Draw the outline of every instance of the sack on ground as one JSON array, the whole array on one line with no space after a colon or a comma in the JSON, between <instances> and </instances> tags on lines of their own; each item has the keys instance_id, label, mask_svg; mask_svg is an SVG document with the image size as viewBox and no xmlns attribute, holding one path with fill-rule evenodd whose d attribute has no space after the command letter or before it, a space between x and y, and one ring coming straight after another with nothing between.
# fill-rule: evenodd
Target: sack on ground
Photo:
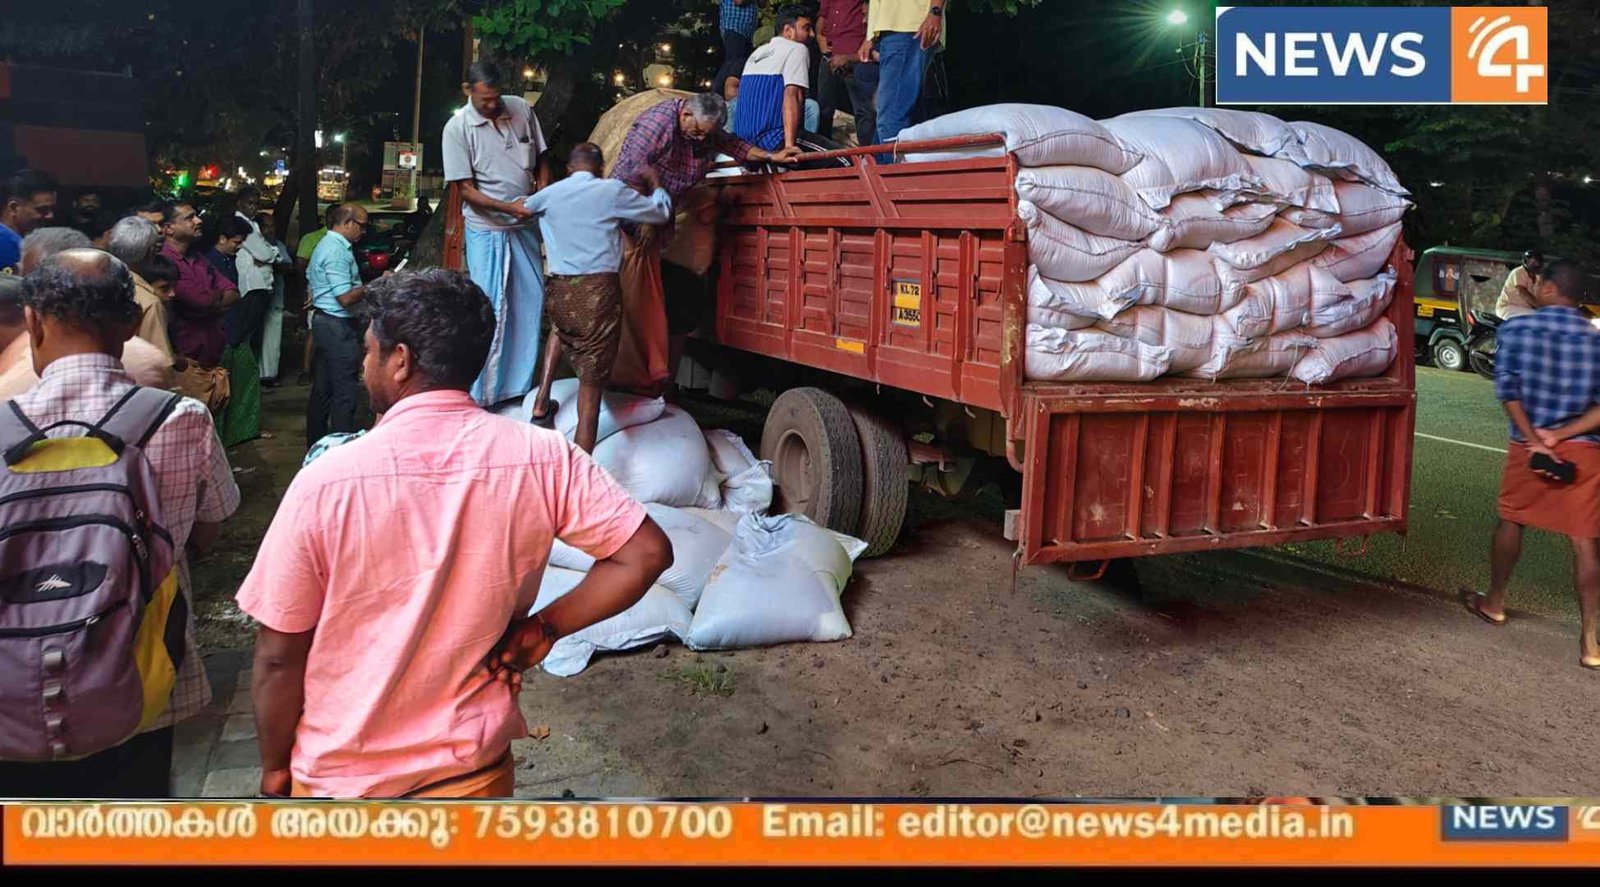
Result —
<instances>
[{"instance_id":1,"label":"sack on ground","mask_svg":"<svg viewBox=\"0 0 1600 887\"><path fill-rule=\"evenodd\" d=\"M1404 198L1378 188L1358 182L1340 181L1334 185L1339 204L1339 221L1345 238L1352 237L1394 224L1400 221L1413 204Z\"/></svg>"},{"instance_id":2,"label":"sack on ground","mask_svg":"<svg viewBox=\"0 0 1600 887\"><path fill-rule=\"evenodd\" d=\"M1216 243L1210 247L1209 252L1223 262L1238 269L1256 269L1268 264L1274 260L1307 244L1331 240L1339 236L1341 229L1337 226L1324 229L1303 229L1280 219L1275 221L1261 234L1232 243Z\"/></svg>"},{"instance_id":3,"label":"sack on ground","mask_svg":"<svg viewBox=\"0 0 1600 887\"><path fill-rule=\"evenodd\" d=\"M1162 214L1166 224L1149 238L1149 247L1162 252L1180 248L1204 250L1216 243L1230 243L1259 235L1274 223L1275 207L1262 204L1240 204L1219 209L1214 200L1202 191L1177 196Z\"/></svg>"},{"instance_id":4,"label":"sack on ground","mask_svg":"<svg viewBox=\"0 0 1600 887\"><path fill-rule=\"evenodd\" d=\"M1092 234L1058 219L1026 201L1019 201L1018 213L1029 229L1029 257L1043 275L1071 283L1096 279L1142 247L1139 243Z\"/></svg>"},{"instance_id":5,"label":"sack on ground","mask_svg":"<svg viewBox=\"0 0 1600 887\"><path fill-rule=\"evenodd\" d=\"M1386 266L1402 233L1402 224L1397 222L1385 227L1376 229L1360 235L1334 240L1329 249L1312 259L1313 264L1325 270L1341 281L1351 281L1375 276Z\"/></svg>"},{"instance_id":6,"label":"sack on ground","mask_svg":"<svg viewBox=\"0 0 1600 887\"><path fill-rule=\"evenodd\" d=\"M1145 155L1144 160L1122 175L1124 179L1152 209L1164 209L1175 195L1205 189L1236 191L1260 186L1260 182L1237 149L1211 129L1187 119L1132 115L1124 115L1106 122L1105 127L1127 146Z\"/></svg>"},{"instance_id":7,"label":"sack on ground","mask_svg":"<svg viewBox=\"0 0 1600 887\"><path fill-rule=\"evenodd\" d=\"M737 513L764 513L771 507L774 491L770 462L759 461L737 434L726 430L712 430L704 433L718 477L723 509Z\"/></svg>"},{"instance_id":8,"label":"sack on ground","mask_svg":"<svg viewBox=\"0 0 1600 887\"><path fill-rule=\"evenodd\" d=\"M1060 166L1019 170L1015 179L1018 196L1052 215L1092 234L1132 241L1144 240L1163 226L1162 218L1149 208L1121 178L1099 169L1079 166Z\"/></svg>"},{"instance_id":9,"label":"sack on ground","mask_svg":"<svg viewBox=\"0 0 1600 887\"><path fill-rule=\"evenodd\" d=\"M1173 355L1170 349L1120 337L1100 330L1067 331L1030 325L1026 331L1025 369L1027 378L1040 381L1111 382L1149 381L1168 372Z\"/></svg>"},{"instance_id":10,"label":"sack on ground","mask_svg":"<svg viewBox=\"0 0 1600 887\"><path fill-rule=\"evenodd\" d=\"M1312 308L1305 332L1319 338L1329 338L1343 336L1371 326L1390 304L1397 277L1392 268L1369 279L1343 283L1323 269L1312 267L1309 271L1312 293Z\"/></svg>"},{"instance_id":11,"label":"sack on ground","mask_svg":"<svg viewBox=\"0 0 1600 887\"><path fill-rule=\"evenodd\" d=\"M641 600L625 611L557 641L540 666L549 674L565 677L582 673L596 652L616 652L654 644L672 638L681 638L687 633L692 617L689 609L675 593L659 585L653 585ZM542 579L536 601L529 614L537 613L574 589L585 577L584 573L550 566Z\"/></svg>"},{"instance_id":12,"label":"sack on ground","mask_svg":"<svg viewBox=\"0 0 1600 887\"><path fill-rule=\"evenodd\" d=\"M680 408L668 405L656 421L622 429L599 443L593 454L594 460L612 476L624 490L640 502L689 507L717 508L720 504L719 481L713 470L709 448L703 434L693 418Z\"/></svg>"},{"instance_id":13,"label":"sack on ground","mask_svg":"<svg viewBox=\"0 0 1600 887\"><path fill-rule=\"evenodd\" d=\"M1350 378L1366 378L1380 375L1388 369L1397 355L1398 337L1395 327L1387 318L1380 318L1374 325L1364 330L1332 338L1318 340L1314 349L1297 363L1293 370L1293 377L1312 386Z\"/></svg>"},{"instance_id":14,"label":"sack on ground","mask_svg":"<svg viewBox=\"0 0 1600 887\"><path fill-rule=\"evenodd\" d=\"M657 580L656 585L672 591L691 611L696 607L713 569L731 544L732 536L728 531L686 511L662 505L646 505L646 511L672 543L673 563Z\"/></svg>"},{"instance_id":15,"label":"sack on ground","mask_svg":"<svg viewBox=\"0 0 1600 887\"><path fill-rule=\"evenodd\" d=\"M1262 184L1254 192L1260 201L1287 207L1296 207L1328 213L1339 213L1340 206L1335 190L1334 181L1319 173L1305 169L1290 161L1277 158L1245 155L1244 160Z\"/></svg>"},{"instance_id":16,"label":"sack on ground","mask_svg":"<svg viewBox=\"0 0 1600 887\"><path fill-rule=\"evenodd\" d=\"M851 630L840 600L861 547L852 555L834 535L800 515L770 516L746 515L735 528L732 543L716 564L692 620L685 642L695 650L725 649L804 641L825 642L850 638Z\"/></svg>"},{"instance_id":17,"label":"sack on ground","mask_svg":"<svg viewBox=\"0 0 1600 887\"><path fill-rule=\"evenodd\" d=\"M1310 269L1304 265L1298 265L1282 273L1244 286L1242 300L1222 314L1223 321L1234 337L1251 340L1300 328L1307 323L1311 315L1312 303Z\"/></svg>"},{"instance_id":18,"label":"sack on ground","mask_svg":"<svg viewBox=\"0 0 1600 887\"><path fill-rule=\"evenodd\" d=\"M1241 150L1253 154L1272 156L1285 152L1293 154L1299 152L1299 137L1287 123L1267 113L1220 108L1191 108L1177 107L1134 112L1123 116L1130 117L1175 117L1187 119L1207 127Z\"/></svg>"},{"instance_id":19,"label":"sack on ground","mask_svg":"<svg viewBox=\"0 0 1600 887\"><path fill-rule=\"evenodd\" d=\"M947 138L978 134L999 133L1005 137L1005 145L959 151L944 151L907 154L906 161L917 162L958 159L965 156L1000 156L1005 153L1015 154L1019 163L1029 167L1068 165L1096 167L1112 174L1121 174L1137 164L1141 156L1123 144L1101 124L1081 114L1053 106L1007 103L970 109L942 116L903 130L898 137L901 142Z\"/></svg>"},{"instance_id":20,"label":"sack on ground","mask_svg":"<svg viewBox=\"0 0 1600 887\"><path fill-rule=\"evenodd\" d=\"M1275 155L1301 164L1309 168L1348 179L1362 181L1397 195L1406 196L1411 193L1399 183L1392 170L1377 152L1353 136L1324 125L1310 122L1294 122L1289 124L1301 140L1298 150L1279 152Z\"/></svg>"},{"instance_id":21,"label":"sack on ground","mask_svg":"<svg viewBox=\"0 0 1600 887\"><path fill-rule=\"evenodd\" d=\"M1123 338L1133 339L1146 345L1166 347L1171 353L1168 373L1182 373L1202 366L1211 356L1216 319L1156 306L1137 306L1099 324L1099 328Z\"/></svg>"},{"instance_id":22,"label":"sack on ground","mask_svg":"<svg viewBox=\"0 0 1600 887\"><path fill-rule=\"evenodd\" d=\"M1299 332L1288 332L1255 340L1240 339L1229 335L1218 335L1211 360L1187 375L1213 380L1220 379L1264 378L1287 377L1296 365L1315 345L1318 340Z\"/></svg>"},{"instance_id":23,"label":"sack on ground","mask_svg":"<svg viewBox=\"0 0 1600 887\"><path fill-rule=\"evenodd\" d=\"M597 444L621 430L652 422L660 418L667 406L663 398L648 398L615 391L605 391L602 396L597 429ZM575 377L552 381L550 397L560 405L552 426L570 440L574 438L579 420L577 399L580 383ZM536 389L525 397L518 416L524 421L530 421L538 394Z\"/></svg>"}]
</instances>

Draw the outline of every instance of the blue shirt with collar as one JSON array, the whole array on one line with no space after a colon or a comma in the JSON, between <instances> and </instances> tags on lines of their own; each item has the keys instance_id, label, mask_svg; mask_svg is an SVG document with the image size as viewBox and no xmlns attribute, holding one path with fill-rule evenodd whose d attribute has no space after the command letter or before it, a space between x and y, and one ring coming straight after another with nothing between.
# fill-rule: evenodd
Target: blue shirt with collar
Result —
<instances>
[{"instance_id":1,"label":"blue shirt with collar","mask_svg":"<svg viewBox=\"0 0 1600 887\"><path fill-rule=\"evenodd\" d=\"M352 316L349 310L338 303L338 298L363 285L351 243L336 231L329 231L318 244L309 262L307 273L314 308L333 317L348 318Z\"/></svg>"},{"instance_id":2,"label":"blue shirt with collar","mask_svg":"<svg viewBox=\"0 0 1600 887\"><path fill-rule=\"evenodd\" d=\"M618 179L600 178L589 172L579 171L529 197L523 204L537 215L546 250L549 274L567 276L619 272L621 265L622 251L620 223L664 224L672 218L672 201L667 191L659 188L648 198Z\"/></svg>"}]
</instances>

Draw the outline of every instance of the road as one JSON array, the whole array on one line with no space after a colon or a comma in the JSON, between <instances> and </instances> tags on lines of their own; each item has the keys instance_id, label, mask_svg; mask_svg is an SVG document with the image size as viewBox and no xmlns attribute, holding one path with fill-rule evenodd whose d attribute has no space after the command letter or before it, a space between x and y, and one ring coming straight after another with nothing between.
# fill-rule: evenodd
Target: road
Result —
<instances>
[{"instance_id":1,"label":"road","mask_svg":"<svg viewBox=\"0 0 1600 887\"><path fill-rule=\"evenodd\" d=\"M1454 602L1455 587L1483 583L1505 430L1488 382L1474 376L1422 370L1412 532L1406 542L1379 540L1365 559L1339 559L1330 545L1179 556L1140 562L1137 586L1070 582L1062 568L1029 568L1009 590L1010 548L985 510L918 495L904 543L890 556L861 564L844 600L856 634L850 641L698 656L678 646L601 659L574 679L530 675L521 701L530 725L549 727L549 738L518 742L520 796L904 795L909 796L1245 796L1265 794L1465 796L1600 795L1600 775L1592 765L1592 721L1586 708L1600 677L1577 667L1574 608L1560 541L1530 537L1508 627L1494 629L1468 616ZM213 651L237 650L250 642L250 627L229 600L298 461L303 388L269 394L266 424L280 436L234 450L247 505L225 531L224 552L196 569L202 641ZM250 756L247 739L216 743L229 701L219 699L210 753L196 730L189 769L236 767ZM709 693L708 673L732 693Z\"/></svg>"}]
</instances>

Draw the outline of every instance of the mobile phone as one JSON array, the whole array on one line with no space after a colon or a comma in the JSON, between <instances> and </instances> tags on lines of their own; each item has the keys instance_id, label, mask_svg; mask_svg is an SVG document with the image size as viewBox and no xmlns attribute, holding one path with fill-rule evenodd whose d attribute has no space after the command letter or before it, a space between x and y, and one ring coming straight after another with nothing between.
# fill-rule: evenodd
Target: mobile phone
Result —
<instances>
[{"instance_id":1,"label":"mobile phone","mask_svg":"<svg viewBox=\"0 0 1600 887\"><path fill-rule=\"evenodd\" d=\"M1530 467L1537 472L1542 472L1562 483L1572 483L1575 479L1575 464L1558 460L1544 453L1536 453L1531 456Z\"/></svg>"}]
</instances>

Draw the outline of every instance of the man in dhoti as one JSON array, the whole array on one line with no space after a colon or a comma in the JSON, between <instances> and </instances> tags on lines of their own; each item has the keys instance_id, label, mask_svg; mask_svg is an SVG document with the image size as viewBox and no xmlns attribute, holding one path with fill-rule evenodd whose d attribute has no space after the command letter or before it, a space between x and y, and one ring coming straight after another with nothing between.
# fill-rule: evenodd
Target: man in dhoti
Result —
<instances>
[{"instance_id":1,"label":"man in dhoti","mask_svg":"<svg viewBox=\"0 0 1600 887\"><path fill-rule=\"evenodd\" d=\"M464 203L466 261L471 279L487 294L495 310L496 322L489 358L470 393L479 404L488 407L525 396L533 387L539 349L544 296L544 284L538 228L532 213L523 206L523 200L550 181L546 145L538 119L525 99L501 95L501 74L491 62L479 61L470 66L463 88L470 103L449 120L442 135L445 178L458 186Z\"/></svg>"},{"instance_id":2,"label":"man in dhoti","mask_svg":"<svg viewBox=\"0 0 1600 887\"><path fill-rule=\"evenodd\" d=\"M724 130L728 118L727 103L719 96L708 93L664 102L639 115L625 138L611 176L643 192L649 185L647 169L657 171L661 185L676 202L711 171L720 153L746 163L792 163L800 149L789 147L774 152L758 148ZM670 221L665 227L626 225L621 279L623 290L623 337L611 379L612 387L655 395L663 390L670 377L669 342L664 291L661 284L660 257L662 245L671 234Z\"/></svg>"}]
</instances>

